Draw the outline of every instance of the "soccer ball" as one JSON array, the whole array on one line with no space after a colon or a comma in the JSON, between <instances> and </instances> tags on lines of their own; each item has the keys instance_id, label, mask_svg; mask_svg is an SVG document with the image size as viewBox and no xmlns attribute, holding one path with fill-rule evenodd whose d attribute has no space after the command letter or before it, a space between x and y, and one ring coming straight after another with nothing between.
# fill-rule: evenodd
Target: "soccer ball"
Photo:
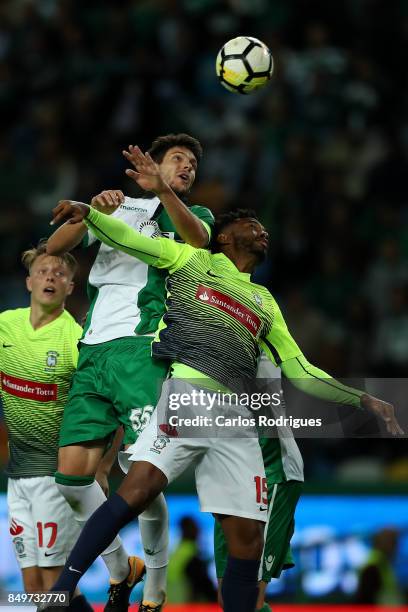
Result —
<instances>
[{"instance_id":1,"label":"soccer ball","mask_svg":"<svg viewBox=\"0 0 408 612\"><path fill-rule=\"evenodd\" d=\"M221 84L231 92L245 94L251 93L256 90L265 85L271 77L273 70L273 60L272 55L268 47L258 39L252 37L240 36L228 41L221 49L217 56L216 63L216 72Z\"/></svg>"}]
</instances>

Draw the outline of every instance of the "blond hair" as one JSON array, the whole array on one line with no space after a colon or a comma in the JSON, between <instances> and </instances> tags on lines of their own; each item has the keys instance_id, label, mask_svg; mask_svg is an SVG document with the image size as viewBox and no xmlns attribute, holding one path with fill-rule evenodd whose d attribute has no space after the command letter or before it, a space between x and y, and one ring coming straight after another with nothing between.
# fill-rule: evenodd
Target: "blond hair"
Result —
<instances>
[{"instance_id":1,"label":"blond hair","mask_svg":"<svg viewBox=\"0 0 408 612\"><path fill-rule=\"evenodd\" d=\"M29 273L30 273L32 266L38 257L42 256L47 254L47 239L41 239L36 247L27 250L22 253L21 259L22 263ZM68 252L61 255L57 256L63 264L67 266L71 273L73 278L75 274L78 266L76 258Z\"/></svg>"}]
</instances>

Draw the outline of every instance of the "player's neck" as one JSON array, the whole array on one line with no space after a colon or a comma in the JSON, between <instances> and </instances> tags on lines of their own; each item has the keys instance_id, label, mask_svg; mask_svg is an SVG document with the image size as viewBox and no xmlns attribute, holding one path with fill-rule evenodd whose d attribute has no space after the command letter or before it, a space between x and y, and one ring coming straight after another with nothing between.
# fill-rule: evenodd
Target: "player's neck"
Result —
<instances>
[{"instance_id":1,"label":"player's neck","mask_svg":"<svg viewBox=\"0 0 408 612\"><path fill-rule=\"evenodd\" d=\"M252 274L254 271L258 262L257 258L253 254L247 253L237 252L232 249L225 249L223 252L234 264L240 272Z\"/></svg>"},{"instance_id":2,"label":"player's neck","mask_svg":"<svg viewBox=\"0 0 408 612\"><path fill-rule=\"evenodd\" d=\"M50 323L60 316L64 309L64 304L57 307L52 310L47 309L43 306L32 302L30 310L30 322L34 330L36 330Z\"/></svg>"}]
</instances>

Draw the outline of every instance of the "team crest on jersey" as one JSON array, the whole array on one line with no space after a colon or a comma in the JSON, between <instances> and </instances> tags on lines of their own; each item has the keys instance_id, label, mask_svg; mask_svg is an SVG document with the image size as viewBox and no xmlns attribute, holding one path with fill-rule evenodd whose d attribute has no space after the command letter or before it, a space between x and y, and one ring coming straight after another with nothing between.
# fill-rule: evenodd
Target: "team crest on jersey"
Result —
<instances>
[{"instance_id":1,"label":"team crest on jersey","mask_svg":"<svg viewBox=\"0 0 408 612\"><path fill-rule=\"evenodd\" d=\"M18 537L17 537L13 539L13 544L14 544L17 555L20 559L26 557L24 543L22 538Z\"/></svg>"},{"instance_id":2,"label":"team crest on jersey","mask_svg":"<svg viewBox=\"0 0 408 612\"><path fill-rule=\"evenodd\" d=\"M149 220L143 221L139 223L139 227L138 229L141 234L150 237L154 237L152 238L158 237L162 235L161 231L156 221L151 219Z\"/></svg>"},{"instance_id":3,"label":"team crest on jersey","mask_svg":"<svg viewBox=\"0 0 408 612\"><path fill-rule=\"evenodd\" d=\"M161 452L166 446L170 441L169 437L165 435L159 435L154 441L152 446L149 450L155 453L160 454Z\"/></svg>"},{"instance_id":4,"label":"team crest on jersey","mask_svg":"<svg viewBox=\"0 0 408 612\"><path fill-rule=\"evenodd\" d=\"M59 353L51 350L47 352L46 365L49 367L55 367L57 364L57 360L59 356Z\"/></svg>"},{"instance_id":5,"label":"team crest on jersey","mask_svg":"<svg viewBox=\"0 0 408 612\"><path fill-rule=\"evenodd\" d=\"M262 301L262 297L257 293L253 293L253 296L255 301L257 305L261 307L263 303Z\"/></svg>"}]
</instances>

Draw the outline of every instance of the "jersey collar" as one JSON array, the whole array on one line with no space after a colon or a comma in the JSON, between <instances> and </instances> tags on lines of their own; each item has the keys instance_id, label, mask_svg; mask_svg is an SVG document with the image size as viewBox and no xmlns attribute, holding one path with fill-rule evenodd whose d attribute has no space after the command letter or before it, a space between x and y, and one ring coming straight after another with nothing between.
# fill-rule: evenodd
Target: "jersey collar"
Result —
<instances>
[{"instance_id":1,"label":"jersey collar","mask_svg":"<svg viewBox=\"0 0 408 612\"><path fill-rule=\"evenodd\" d=\"M251 277L250 273L241 272L229 258L223 253L218 253L211 255L215 265L215 270L223 274L233 275L239 277L243 280L250 281Z\"/></svg>"}]
</instances>

